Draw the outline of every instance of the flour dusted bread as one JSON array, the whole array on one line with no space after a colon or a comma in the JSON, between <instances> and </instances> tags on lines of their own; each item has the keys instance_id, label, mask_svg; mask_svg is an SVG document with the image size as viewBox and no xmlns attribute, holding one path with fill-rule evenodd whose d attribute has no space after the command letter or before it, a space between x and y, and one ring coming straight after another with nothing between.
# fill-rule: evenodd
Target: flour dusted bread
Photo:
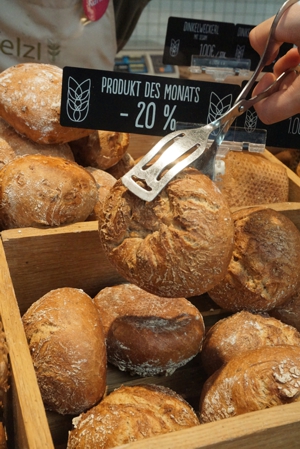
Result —
<instances>
[{"instance_id":1,"label":"flour dusted bread","mask_svg":"<svg viewBox=\"0 0 300 449\"><path fill-rule=\"evenodd\" d=\"M41 393L46 409L63 414L78 414L88 409L98 402L104 395L106 386L106 353L104 336L101 321L91 298L81 290L68 287L51 290L37 301L31 305L22 318L27 339Z\"/></svg>"},{"instance_id":2,"label":"flour dusted bread","mask_svg":"<svg viewBox=\"0 0 300 449\"><path fill-rule=\"evenodd\" d=\"M54 65L38 63L26 63L13 66L0 73L0 116L14 128L15 130L36 142L47 144L48 143L62 143L71 141L87 135L92 131L81 128L63 127L60 123L61 94L62 88L62 69Z\"/></svg>"},{"instance_id":3,"label":"flour dusted bread","mask_svg":"<svg viewBox=\"0 0 300 449\"><path fill-rule=\"evenodd\" d=\"M0 168L15 158L30 154L43 154L41 155L60 157L74 161L74 156L68 143L58 144L39 144L19 134L9 125L2 119L0 117Z\"/></svg>"},{"instance_id":4,"label":"flour dusted bread","mask_svg":"<svg viewBox=\"0 0 300 449\"><path fill-rule=\"evenodd\" d=\"M94 302L99 312L103 326L106 339L108 361L115 365L120 369L142 376L153 376L159 374L171 374L178 368L184 365L200 352L204 334L204 322L201 313L186 298L173 298L159 297L145 291L133 284L122 284L102 289L95 297Z\"/></svg>"},{"instance_id":5,"label":"flour dusted bread","mask_svg":"<svg viewBox=\"0 0 300 449\"><path fill-rule=\"evenodd\" d=\"M97 405L85 413L73 419L73 428L69 433L67 449L85 449L90 448L107 449L151 437L189 428L198 425L199 421L193 409L183 398L168 388L156 385L138 385L134 386L122 386L107 396Z\"/></svg>"},{"instance_id":6,"label":"flour dusted bread","mask_svg":"<svg viewBox=\"0 0 300 449\"><path fill-rule=\"evenodd\" d=\"M83 166L90 166L104 170L108 169L118 163L122 158L127 150L129 143L129 133L108 131L96 130L86 137L70 143L76 161Z\"/></svg>"},{"instance_id":7,"label":"flour dusted bread","mask_svg":"<svg viewBox=\"0 0 300 449\"><path fill-rule=\"evenodd\" d=\"M0 173L0 222L2 229L37 226L58 226L77 222L85 220L93 210L98 198L96 182L91 174L74 162L58 157L54 157L37 154L25 156L15 159L3 167Z\"/></svg>"},{"instance_id":8,"label":"flour dusted bread","mask_svg":"<svg viewBox=\"0 0 300 449\"><path fill-rule=\"evenodd\" d=\"M204 384L200 400L200 422L205 423L231 417L253 411L260 410L283 404L300 401L300 355L299 346L279 345L277 346L266 346L244 353L242 357L235 357L212 375Z\"/></svg>"},{"instance_id":9,"label":"flour dusted bread","mask_svg":"<svg viewBox=\"0 0 300 449\"><path fill-rule=\"evenodd\" d=\"M134 195L118 180L110 190L103 207L103 220L99 222L99 232L101 241L108 258L122 276L130 282L156 295L168 297L189 297L203 293L214 286L225 276L231 256L233 245L233 225L230 211L224 197L214 183L207 177L195 169L190 168L184 170L173 179L153 201L145 202Z\"/></svg>"},{"instance_id":10,"label":"flour dusted bread","mask_svg":"<svg viewBox=\"0 0 300 449\"><path fill-rule=\"evenodd\" d=\"M231 207L236 206L244 206L282 202L288 201L289 183L286 167L278 163L271 162L259 154L243 152L229 151L225 158L225 173L222 179L222 191Z\"/></svg>"},{"instance_id":11,"label":"flour dusted bread","mask_svg":"<svg viewBox=\"0 0 300 449\"><path fill-rule=\"evenodd\" d=\"M205 337L201 354L201 358L202 364L207 374L210 375L234 357L238 357L242 360L243 354L249 350L256 349L263 346L274 346L284 344L298 346L300 351L300 333L292 326L286 325L279 320L268 315L254 314L246 311L242 311L220 320L209 329Z\"/></svg>"},{"instance_id":12,"label":"flour dusted bread","mask_svg":"<svg viewBox=\"0 0 300 449\"><path fill-rule=\"evenodd\" d=\"M245 309L251 311L268 311L284 303L299 289L300 277L300 232L293 222L282 213L261 206L254 208L249 207L233 213L235 232L235 239L233 254L226 274L219 284L215 286L208 292L210 296L220 307L234 312Z\"/></svg>"},{"instance_id":13,"label":"flour dusted bread","mask_svg":"<svg viewBox=\"0 0 300 449\"><path fill-rule=\"evenodd\" d=\"M88 221L98 220L100 218L103 206L104 201L110 189L114 184L116 180L112 175L103 170L92 167L85 167L86 170L92 175L96 182L98 192L98 196L97 201L92 212L87 218Z\"/></svg>"}]
</instances>

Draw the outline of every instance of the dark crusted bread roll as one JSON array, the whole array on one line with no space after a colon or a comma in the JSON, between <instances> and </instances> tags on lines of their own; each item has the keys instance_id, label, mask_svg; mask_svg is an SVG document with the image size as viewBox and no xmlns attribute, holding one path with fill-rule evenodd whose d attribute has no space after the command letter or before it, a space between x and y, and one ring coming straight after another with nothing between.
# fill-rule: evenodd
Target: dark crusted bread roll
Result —
<instances>
[{"instance_id":1,"label":"dark crusted bread roll","mask_svg":"<svg viewBox=\"0 0 300 449\"><path fill-rule=\"evenodd\" d=\"M55 411L61 414L78 414L93 406L103 397L106 387L106 352L104 335L101 321L96 308L90 297L81 290L73 288L66 287L52 290L31 305L22 318L40 390L46 409Z\"/></svg>"},{"instance_id":2,"label":"dark crusted bread roll","mask_svg":"<svg viewBox=\"0 0 300 449\"><path fill-rule=\"evenodd\" d=\"M166 387L155 385L138 385L136 386L122 386L107 396L97 405L85 413L73 419L73 428L69 433L67 449L85 449L90 448L107 449L151 437L199 425L199 421L193 409L182 397Z\"/></svg>"},{"instance_id":3,"label":"dark crusted bread roll","mask_svg":"<svg viewBox=\"0 0 300 449\"><path fill-rule=\"evenodd\" d=\"M108 258L122 276L130 282L156 295L168 297L190 297L204 293L215 285L225 276L231 256L233 245L233 225L230 211L226 201L214 182L194 168L187 168L176 176L152 202L145 202L134 195L118 180L109 192L103 207L103 219L99 223L100 238Z\"/></svg>"},{"instance_id":4,"label":"dark crusted bread roll","mask_svg":"<svg viewBox=\"0 0 300 449\"><path fill-rule=\"evenodd\" d=\"M249 351L240 356L235 357L209 377L203 387L200 402L200 422L205 423L231 417L253 411L260 410L283 404L300 401L300 355L299 346L284 345L280 346L265 346L255 350Z\"/></svg>"},{"instance_id":5,"label":"dark crusted bread roll","mask_svg":"<svg viewBox=\"0 0 300 449\"><path fill-rule=\"evenodd\" d=\"M284 344L298 346L300 351L300 334L294 327L284 324L279 320L266 315L255 314L245 311L241 311L231 316L218 321L208 331L205 337L201 354L201 358L202 364L207 374L210 375L235 356L243 357L243 353L249 350L256 349L262 346L274 346Z\"/></svg>"},{"instance_id":6,"label":"dark crusted bread roll","mask_svg":"<svg viewBox=\"0 0 300 449\"><path fill-rule=\"evenodd\" d=\"M94 297L94 302L99 312L105 333L108 361L115 365L120 369L142 376L153 376L159 374L171 374L178 368L184 365L201 351L204 332L204 322L201 313L186 298L173 298L159 297L147 292L132 284L122 284L116 286L104 288Z\"/></svg>"},{"instance_id":7,"label":"dark crusted bread roll","mask_svg":"<svg viewBox=\"0 0 300 449\"><path fill-rule=\"evenodd\" d=\"M298 268L300 264L300 232L293 222L282 213L268 208L261 207L253 208L249 207L233 213L235 232L235 240L233 254L226 274L219 284L208 292L211 298L222 308L232 311L246 310L253 311L268 311L284 303L299 289L300 281L300 272Z\"/></svg>"},{"instance_id":8,"label":"dark crusted bread roll","mask_svg":"<svg viewBox=\"0 0 300 449\"><path fill-rule=\"evenodd\" d=\"M276 318L289 325L294 326L300 333L300 287L297 292L286 302L270 311L270 315Z\"/></svg>"}]
</instances>

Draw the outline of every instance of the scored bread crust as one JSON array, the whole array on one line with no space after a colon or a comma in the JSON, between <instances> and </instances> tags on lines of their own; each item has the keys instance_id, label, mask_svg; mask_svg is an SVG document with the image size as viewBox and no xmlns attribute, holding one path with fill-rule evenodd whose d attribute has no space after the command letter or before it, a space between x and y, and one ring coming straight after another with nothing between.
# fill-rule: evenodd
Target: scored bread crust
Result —
<instances>
[{"instance_id":1,"label":"scored bread crust","mask_svg":"<svg viewBox=\"0 0 300 449\"><path fill-rule=\"evenodd\" d=\"M73 419L73 428L69 433L67 449L84 449L88 447L100 449L107 449L151 437L199 425L199 421L196 414L190 405L179 395L172 390L163 386L147 385L122 386L107 396L96 406L79 416Z\"/></svg>"},{"instance_id":2,"label":"scored bread crust","mask_svg":"<svg viewBox=\"0 0 300 449\"><path fill-rule=\"evenodd\" d=\"M210 375L235 356L241 356L244 352L264 346L273 346L285 344L289 345L300 346L300 334L294 327L284 324L279 320L268 315L254 314L247 311L241 311L219 321L212 326L206 334L201 353L201 362L207 374Z\"/></svg>"},{"instance_id":3,"label":"scored bread crust","mask_svg":"<svg viewBox=\"0 0 300 449\"><path fill-rule=\"evenodd\" d=\"M219 284L212 288L207 294L221 307L227 310L235 312L243 309L251 311L268 311L288 300L298 290L300 283L300 272L296 267L300 267L300 232L293 222L283 214L269 208L261 206L261 207L246 208L232 213L235 230L235 240L233 254L226 274Z\"/></svg>"},{"instance_id":4,"label":"scored bread crust","mask_svg":"<svg viewBox=\"0 0 300 449\"><path fill-rule=\"evenodd\" d=\"M205 423L231 417L253 411L265 409L273 406L300 401L300 355L299 346L283 345L276 346L265 346L245 353L241 356L234 357L230 361L208 378L203 387L200 400L200 422Z\"/></svg>"},{"instance_id":5,"label":"scored bread crust","mask_svg":"<svg viewBox=\"0 0 300 449\"><path fill-rule=\"evenodd\" d=\"M160 374L170 375L178 368L184 365L198 354L201 349L204 335L204 323L201 312L185 298L171 298L159 297L143 290L132 284L122 284L102 289L93 300L99 312L103 327L106 340L108 361L119 368L141 376L152 376Z\"/></svg>"},{"instance_id":6,"label":"scored bread crust","mask_svg":"<svg viewBox=\"0 0 300 449\"><path fill-rule=\"evenodd\" d=\"M65 127L60 124L61 94L62 90L62 69L54 65L39 63L26 63L13 66L0 73L0 116L17 131L32 140L39 143L63 143L78 139L91 133L91 131L81 128Z\"/></svg>"},{"instance_id":7,"label":"scored bread crust","mask_svg":"<svg viewBox=\"0 0 300 449\"><path fill-rule=\"evenodd\" d=\"M109 192L103 207L103 216L99 222L99 234L104 249L110 261L125 279L154 294L167 297L189 297L204 293L222 279L226 272L231 257L233 245L233 226L231 214L226 201L216 185L207 177L195 169L190 168L184 170L171 181L153 201L145 202L134 195L118 180Z\"/></svg>"},{"instance_id":8,"label":"scored bread crust","mask_svg":"<svg viewBox=\"0 0 300 449\"><path fill-rule=\"evenodd\" d=\"M58 157L45 156L40 154L28 155L13 160L3 167L0 172L0 223L3 229L36 226L58 226L83 221L87 218L92 211L98 199L97 183L91 174L74 162Z\"/></svg>"},{"instance_id":9,"label":"scored bread crust","mask_svg":"<svg viewBox=\"0 0 300 449\"><path fill-rule=\"evenodd\" d=\"M55 411L61 414L78 414L95 405L104 395L106 386L106 353L105 342L101 320L91 298L80 289L66 287L52 290L32 304L22 317L23 324L41 393L46 409Z\"/></svg>"}]
</instances>

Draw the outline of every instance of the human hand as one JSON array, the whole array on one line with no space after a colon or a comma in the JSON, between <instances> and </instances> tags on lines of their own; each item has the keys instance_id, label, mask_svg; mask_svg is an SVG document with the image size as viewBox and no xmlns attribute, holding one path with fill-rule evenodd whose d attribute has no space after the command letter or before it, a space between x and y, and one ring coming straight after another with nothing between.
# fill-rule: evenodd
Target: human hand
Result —
<instances>
[{"instance_id":1,"label":"human hand","mask_svg":"<svg viewBox=\"0 0 300 449\"><path fill-rule=\"evenodd\" d=\"M276 62L273 69L273 73L265 73L258 83L253 92L253 95L257 95L265 89L282 73L288 69L296 67L300 64L300 56L298 48L300 45L300 32L299 28L300 22L300 3L298 2L292 6L284 13L277 26L275 33L276 44L274 48L274 53L269 63L271 63L276 57L281 44L285 42L294 44L296 47L290 50ZM257 103L255 108L260 119L266 124L271 124L288 118L300 112L300 78L297 71L290 73L282 82L278 91L267 98ZM252 30L249 37L251 45L259 54L263 53L272 23L274 18L270 18L260 24Z\"/></svg>"}]
</instances>

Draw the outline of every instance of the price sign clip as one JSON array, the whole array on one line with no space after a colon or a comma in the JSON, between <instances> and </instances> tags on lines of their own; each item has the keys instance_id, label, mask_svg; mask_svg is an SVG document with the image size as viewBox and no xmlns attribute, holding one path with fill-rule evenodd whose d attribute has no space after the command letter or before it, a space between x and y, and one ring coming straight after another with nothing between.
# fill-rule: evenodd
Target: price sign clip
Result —
<instances>
[{"instance_id":1,"label":"price sign clip","mask_svg":"<svg viewBox=\"0 0 300 449\"><path fill-rule=\"evenodd\" d=\"M205 73L211 75L215 81L220 82L224 81L228 76L241 76L246 77L249 75L251 66L251 59L246 59L210 57L205 57L197 55L192 55L191 60L191 64L189 68L191 73Z\"/></svg>"}]
</instances>

